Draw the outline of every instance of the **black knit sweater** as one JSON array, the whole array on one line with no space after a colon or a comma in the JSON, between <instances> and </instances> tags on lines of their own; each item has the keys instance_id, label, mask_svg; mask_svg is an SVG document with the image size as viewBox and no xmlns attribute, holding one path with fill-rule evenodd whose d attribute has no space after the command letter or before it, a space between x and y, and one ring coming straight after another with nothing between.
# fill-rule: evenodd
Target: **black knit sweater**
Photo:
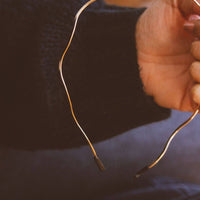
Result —
<instances>
[{"instance_id":1,"label":"black knit sweater","mask_svg":"<svg viewBox=\"0 0 200 200\"><path fill-rule=\"evenodd\" d=\"M0 65L1 119L0 145L23 149L68 148L86 144L81 133L74 123L64 89L59 76L58 63L72 30L74 15L85 1L77 0L1 0L0 5L0 52ZM71 94L74 107L78 120L93 142L101 141L138 126L166 118L170 114L169 110L157 106L143 91L138 69L134 36L136 21L145 9L135 9L106 6L100 1L90 6L82 15L78 24L77 31L69 52L66 56L64 62L64 75Z\"/></svg>"}]
</instances>

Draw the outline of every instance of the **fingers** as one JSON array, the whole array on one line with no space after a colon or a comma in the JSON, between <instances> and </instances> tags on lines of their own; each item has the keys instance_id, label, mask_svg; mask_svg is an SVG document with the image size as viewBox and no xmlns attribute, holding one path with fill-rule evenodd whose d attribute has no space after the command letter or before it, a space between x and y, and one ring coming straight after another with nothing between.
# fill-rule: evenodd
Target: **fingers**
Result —
<instances>
[{"instance_id":1,"label":"fingers","mask_svg":"<svg viewBox=\"0 0 200 200\"><path fill-rule=\"evenodd\" d=\"M200 58L200 41L196 41L192 43L191 53L193 56L197 61L193 62L190 67L190 73L192 78L195 82L194 86L192 87L191 92L192 98L194 102L200 105L200 60L199 62Z\"/></svg>"},{"instance_id":2,"label":"fingers","mask_svg":"<svg viewBox=\"0 0 200 200\"><path fill-rule=\"evenodd\" d=\"M200 60L200 41L198 40L197 40L193 42L191 46L191 53L196 60ZM200 38L200 20L196 20L193 27L193 31L192 31L194 36L198 39Z\"/></svg>"},{"instance_id":3,"label":"fingers","mask_svg":"<svg viewBox=\"0 0 200 200\"><path fill-rule=\"evenodd\" d=\"M200 105L200 84L195 84L192 88L191 92L193 101L199 105Z\"/></svg>"},{"instance_id":4,"label":"fingers","mask_svg":"<svg viewBox=\"0 0 200 200\"><path fill-rule=\"evenodd\" d=\"M194 81L196 82L191 89L191 93L193 101L199 105L200 105L200 63L199 61L195 61L195 63L194 61L190 67L190 73Z\"/></svg>"},{"instance_id":5,"label":"fingers","mask_svg":"<svg viewBox=\"0 0 200 200\"><path fill-rule=\"evenodd\" d=\"M194 102L200 105L200 41L198 40L196 41L194 41L191 46L191 53L193 57L194 57L196 61L191 64L190 68L190 72L192 79L196 82L192 88L191 91L192 98ZM200 38L200 20L197 20L194 22L193 33L196 38Z\"/></svg>"},{"instance_id":6,"label":"fingers","mask_svg":"<svg viewBox=\"0 0 200 200\"><path fill-rule=\"evenodd\" d=\"M190 68L190 73L192 77L195 82L199 82L200 84L200 62L196 61L197 62L193 62Z\"/></svg>"},{"instance_id":7,"label":"fingers","mask_svg":"<svg viewBox=\"0 0 200 200\"><path fill-rule=\"evenodd\" d=\"M191 53L193 57L197 60L200 60L200 41L194 41L191 46Z\"/></svg>"},{"instance_id":8,"label":"fingers","mask_svg":"<svg viewBox=\"0 0 200 200\"><path fill-rule=\"evenodd\" d=\"M200 36L200 19L199 19L194 22L194 26L193 33L195 37L199 38Z\"/></svg>"},{"instance_id":9,"label":"fingers","mask_svg":"<svg viewBox=\"0 0 200 200\"><path fill-rule=\"evenodd\" d=\"M184 16L188 16L192 14L196 14L200 15L200 0L178 0L179 7L181 12L182 12Z\"/></svg>"}]
</instances>

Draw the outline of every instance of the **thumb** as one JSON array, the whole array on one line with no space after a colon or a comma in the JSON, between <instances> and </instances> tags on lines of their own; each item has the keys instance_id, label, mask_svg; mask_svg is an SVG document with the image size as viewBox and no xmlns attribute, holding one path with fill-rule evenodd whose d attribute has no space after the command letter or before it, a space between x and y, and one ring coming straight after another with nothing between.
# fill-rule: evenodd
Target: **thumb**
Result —
<instances>
[{"instance_id":1,"label":"thumb","mask_svg":"<svg viewBox=\"0 0 200 200\"><path fill-rule=\"evenodd\" d=\"M189 15L194 14L200 15L200 0L178 0L179 7L181 12L182 12L184 16L188 17Z\"/></svg>"}]
</instances>

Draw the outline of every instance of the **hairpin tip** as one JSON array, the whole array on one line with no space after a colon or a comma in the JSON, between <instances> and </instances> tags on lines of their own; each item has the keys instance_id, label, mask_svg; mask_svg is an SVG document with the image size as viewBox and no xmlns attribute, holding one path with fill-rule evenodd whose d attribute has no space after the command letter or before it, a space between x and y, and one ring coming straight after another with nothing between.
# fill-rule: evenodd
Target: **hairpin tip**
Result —
<instances>
[{"instance_id":1,"label":"hairpin tip","mask_svg":"<svg viewBox=\"0 0 200 200\"><path fill-rule=\"evenodd\" d=\"M146 166L137 172L135 177L138 178L148 170L149 168L150 167Z\"/></svg>"},{"instance_id":2,"label":"hairpin tip","mask_svg":"<svg viewBox=\"0 0 200 200\"><path fill-rule=\"evenodd\" d=\"M105 168L101 160L96 156L95 155L94 159L98 167L101 172L105 171Z\"/></svg>"}]
</instances>

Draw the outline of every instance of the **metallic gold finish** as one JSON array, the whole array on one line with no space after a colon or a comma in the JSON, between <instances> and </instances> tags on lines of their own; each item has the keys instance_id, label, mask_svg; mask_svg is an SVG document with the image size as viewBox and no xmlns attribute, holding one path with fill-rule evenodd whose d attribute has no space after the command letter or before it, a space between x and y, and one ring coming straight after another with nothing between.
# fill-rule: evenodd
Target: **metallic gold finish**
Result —
<instances>
[{"instance_id":1,"label":"metallic gold finish","mask_svg":"<svg viewBox=\"0 0 200 200\"><path fill-rule=\"evenodd\" d=\"M183 123L172 133L170 137L166 143L166 144L163 150L156 160L151 164L145 167L136 173L136 178L138 178L149 169L150 169L156 165L163 157L167 151L169 146L173 139L179 131L192 121L199 112L200 111L200 107L198 104L198 107L194 112L190 118ZM200 7L200 3L196 0L193 0L193 1L196 5Z\"/></svg>"},{"instance_id":2,"label":"metallic gold finish","mask_svg":"<svg viewBox=\"0 0 200 200\"><path fill-rule=\"evenodd\" d=\"M199 108L197 108L190 118L180 125L172 134L168 140L163 150L155 162L148 166L150 168L154 167L162 158L165 154L169 146L173 139L180 130L184 127L191 122L198 113L199 112Z\"/></svg>"},{"instance_id":3,"label":"metallic gold finish","mask_svg":"<svg viewBox=\"0 0 200 200\"><path fill-rule=\"evenodd\" d=\"M105 169L103 164L100 159L99 159L95 150L91 142L87 136L85 132L79 123L76 117L74 112L72 103L68 88L67 87L63 74L63 61L66 54L70 46L74 36L76 29L78 21L79 18L83 11L91 4L97 0L90 0L81 7L77 13L75 17L74 27L73 28L72 33L66 48L63 53L61 59L59 63L59 70L61 79L67 95L70 106L71 113L76 124L80 130L87 141L91 149L94 156L94 158L98 167L101 170L99 171L104 171Z\"/></svg>"},{"instance_id":4,"label":"metallic gold finish","mask_svg":"<svg viewBox=\"0 0 200 200\"><path fill-rule=\"evenodd\" d=\"M193 1L196 5L200 7L200 3L196 0L193 0Z\"/></svg>"},{"instance_id":5,"label":"metallic gold finish","mask_svg":"<svg viewBox=\"0 0 200 200\"><path fill-rule=\"evenodd\" d=\"M173 139L180 130L192 121L199 112L200 111L200 107L198 105L198 107L195 111L190 118L183 123L172 133L165 146L163 150L156 160L151 164L143 168L143 169L136 173L136 178L140 177L141 175L149 169L150 169L156 165L163 157L167 151L169 146Z\"/></svg>"},{"instance_id":6,"label":"metallic gold finish","mask_svg":"<svg viewBox=\"0 0 200 200\"><path fill-rule=\"evenodd\" d=\"M65 80L63 76L63 61L66 54L70 46L74 36L79 18L82 13L88 6L98 0L90 0L81 7L77 13L75 17L74 27L73 28L72 33L66 48L63 53L61 59L59 63L59 70L61 79L67 95L70 106L71 113L76 124L80 130L87 141L91 149L94 156L94 159L100 171L104 171L105 169L103 164L100 159L99 159L95 150L91 142L87 136L85 132L82 128L77 119L74 112L72 103L68 88L65 82ZM183 123L172 133L165 146L163 150L156 160L151 164L147 166L142 169L136 174L136 178L138 178L139 177L149 169L150 169L156 165L163 157L167 151L169 146L173 139L180 130L193 120L200 110L200 109L199 105L198 107L194 112L190 118ZM196 0L193 0L193 1L196 5L200 7L200 3Z\"/></svg>"}]
</instances>

